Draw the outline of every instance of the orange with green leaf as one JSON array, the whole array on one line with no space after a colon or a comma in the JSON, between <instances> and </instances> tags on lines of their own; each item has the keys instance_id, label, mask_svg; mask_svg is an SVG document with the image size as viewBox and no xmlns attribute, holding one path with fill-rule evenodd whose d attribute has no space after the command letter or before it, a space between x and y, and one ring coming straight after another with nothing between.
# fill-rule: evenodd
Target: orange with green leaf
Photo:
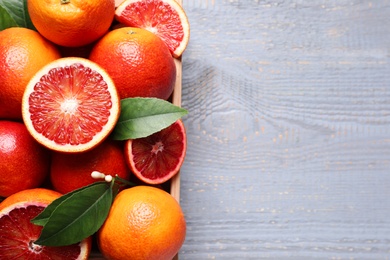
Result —
<instances>
[{"instance_id":1,"label":"orange with green leaf","mask_svg":"<svg viewBox=\"0 0 390 260\"><path fill-rule=\"evenodd\" d=\"M131 172L127 166L123 150L123 143L111 140L107 140L90 151L82 153L66 153L54 152L52 156L50 174L50 179L54 189L64 194L83 187L98 181L91 176L92 171L97 171L114 176L117 175L122 178L128 180L130 177Z\"/></svg>"},{"instance_id":2,"label":"orange with green leaf","mask_svg":"<svg viewBox=\"0 0 390 260\"><path fill-rule=\"evenodd\" d=\"M51 190L40 188L35 189L27 189L16 193L8 197L0 203L0 259L19 259L21 260L28 259L88 259L91 250L92 237L85 238L74 244L66 246L56 247L49 247L40 245L35 243L41 233L42 227L29 222L39 214L51 203L63 194Z\"/></svg>"}]
</instances>

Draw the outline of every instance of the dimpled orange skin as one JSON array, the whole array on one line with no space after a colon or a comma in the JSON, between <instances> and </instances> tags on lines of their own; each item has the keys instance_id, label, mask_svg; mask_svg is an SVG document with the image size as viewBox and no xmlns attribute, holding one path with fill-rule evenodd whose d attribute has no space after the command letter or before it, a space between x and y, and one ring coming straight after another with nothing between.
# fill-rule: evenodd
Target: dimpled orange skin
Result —
<instances>
[{"instance_id":1,"label":"dimpled orange skin","mask_svg":"<svg viewBox=\"0 0 390 260\"><path fill-rule=\"evenodd\" d=\"M167 100L173 92L176 76L176 67L172 56L167 46L159 37L144 29L128 27L123 27L114 30L108 33L96 43L90 54L89 59L95 62L104 68L112 78L116 86L121 99L132 97L153 97Z\"/></svg>"},{"instance_id":2,"label":"dimpled orange skin","mask_svg":"<svg viewBox=\"0 0 390 260\"><path fill-rule=\"evenodd\" d=\"M22 120L21 108L21 104L24 91L27 84L33 75L42 67L52 61L61 57L60 53L54 45L35 31L24 28L14 27L0 31L0 119L11 119Z\"/></svg>"},{"instance_id":3,"label":"dimpled orange skin","mask_svg":"<svg viewBox=\"0 0 390 260\"><path fill-rule=\"evenodd\" d=\"M60 0L27 0L28 11L32 22L38 31L45 37L58 45L70 47L79 47L93 42L105 34L108 30L114 18L115 4L114 0L70 0L66 1Z\"/></svg>"},{"instance_id":4,"label":"dimpled orange skin","mask_svg":"<svg viewBox=\"0 0 390 260\"><path fill-rule=\"evenodd\" d=\"M6 197L25 189L29 189L38 187L42 184L49 173L50 167L50 154L48 150L36 142L27 130L23 123L10 121L0 120L0 196Z\"/></svg>"},{"instance_id":5,"label":"dimpled orange skin","mask_svg":"<svg viewBox=\"0 0 390 260\"><path fill-rule=\"evenodd\" d=\"M125 259L160 260L158 259L171 260L178 252L185 240L186 228L185 218L178 202L168 193L158 188L146 186L138 186L121 191L117 196L114 201L110 211L108 217L98 233L98 243L101 253L108 259L116 260Z\"/></svg>"},{"instance_id":6,"label":"dimpled orange skin","mask_svg":"<svg viewBox=\"0 0 390 260\"><path fill-rule=\"evenodd\" d=\"M62 193L66 193L90 184L97 181L102 181L102 179L94 179L90 176L93 171L98 171L107 175L108 174L113 176L117 175L124 179L129 179L131 172L127 166L123 151L123 144L109 139L98 146L86 152L79 154L53 152L52 159L50 177L54 189Z\"/></svg>"}]
</instances>

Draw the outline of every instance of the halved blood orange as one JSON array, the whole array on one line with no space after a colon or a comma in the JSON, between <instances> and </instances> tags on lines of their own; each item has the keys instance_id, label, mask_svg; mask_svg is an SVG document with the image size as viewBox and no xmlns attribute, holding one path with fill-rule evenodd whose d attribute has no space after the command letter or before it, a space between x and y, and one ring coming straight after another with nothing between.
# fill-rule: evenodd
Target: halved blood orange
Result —
<instances>
[{"instance_id":1,"label":"halved blood orange","mask_svg":"<svg viewBox=\"0 0 390 260\"><path fill-rule=\"evenodd\" d=\"M186 48L189 40L190 29L187 15L179 3L174 0L124 0L117 8L115 12L115 19L119 22L127 26L146 29L156 34L166 43L172 54L176 58L180 56Z\"/></svg>"},{"instance_id":2,"label":"halved blood orange","mask_svg":"<svg viewBox=\"0 0 390 260\"><path fill-rule=\"evenodd\" d=\"M31 219L35 218L49 204L55 199L61 196L61 194L51 190L40 188L30 189L21 191L10 196L0 203L0 259L16 259L20 260L31 259L88 259L91 249L91 236L79 243L67 246L54 247L41 246L33 243L38 239L43 226L38 226L31 223Z\"/></svg>"},{"instance_id":3,"label":"halved blood orange","mask_svg":"<svg viewBox=\"0 0 390 260\"><path fill-rule=\"evenodd\" d=\"M24 122L29 132L38 142L52 150L63 152L82 152L93 148L104 140L114 128L120 113L120 100L115 86L109 75L97 64L87 59L70 57L56 60L43 67L29 82L24 93L22 104L22 113Z\"/></svg>"},{"instance_id":4,"label":"halved blood orange","mask_svg":"<svg viewBox=\"0 0 390 260\"><path fill-rule=\"evenodd\" d=\"M133 139L127 140L125 144L125 156L128 164L133 173L141 180L149 184L160 184L165 182L178 173L185 159L187 142L185 128L181 120L179 120L168 127L145 138Z\"/></svg>"}]
</instances>

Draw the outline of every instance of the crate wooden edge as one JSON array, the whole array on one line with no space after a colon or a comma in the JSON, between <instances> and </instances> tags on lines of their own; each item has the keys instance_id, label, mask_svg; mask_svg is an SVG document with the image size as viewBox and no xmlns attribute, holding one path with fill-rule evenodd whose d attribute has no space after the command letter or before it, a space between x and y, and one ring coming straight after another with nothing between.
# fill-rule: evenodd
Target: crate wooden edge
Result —
<instances>
[{"instance_id":1,"label":"crate wooden edge","mask_svg":"<svg viewBox=\"0 0 390 260\"><path fill-rule=\"evenodd\" d=\"M172 103L177 106L181 106L182 90L182 64L181 59L174 59L176 67L176 80L174 90L172 96ZM180 170L179 173L172 177L170 187L170 193L180 204Z\"/></svg>"},{"instance_id":2,"label":"crate wooden edge","mask_svg":"<svg viewBox=\"0 0 390 260\"><path fill-rule=\"evenodd\" d=\"M181 106L182 92L182 62L181 57L177 59L174 59L176 67L176 78L175 87L172 96L172 102L174 105ZM178 202L180 205L180 171L171 179L170 192L170 193ZM179 260L179 253L177 253L173 260ZM182 0L177 0L177 1L181 6L182 4Z\"/></svg>"},{"instance_id":3,"label":"crate wooden edge","mask_svg":"<svg viewBox=\"0 0 390 260\"><path fill-rule=\"evenodd\" d=\"M172 102L174 105L181 106L182 90L182 65L181 58L177 59L174 59L176 67L176 78L174 90L172 96ZM180 205L180 171L173 177L172 177L170 185L170 193L178 202ZM172 259L175 260L179 260L179 258L178 254Z\"/></svg>"}]
</instances>

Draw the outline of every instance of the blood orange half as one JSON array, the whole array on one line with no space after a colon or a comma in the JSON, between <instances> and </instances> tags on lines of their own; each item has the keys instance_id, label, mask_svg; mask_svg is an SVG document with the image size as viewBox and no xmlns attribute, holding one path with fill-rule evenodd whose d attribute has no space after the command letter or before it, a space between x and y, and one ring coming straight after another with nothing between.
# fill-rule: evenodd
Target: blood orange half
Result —
<instances>
[{"instance_id":1,"label":"blood orange half","mask_svg":"<svg viewBox=\"0 0 390 260\"><path fill-rule=\"evenodd\" d=\"M22 102L22 113L24 122L31 135L40 143L50 149L62 152L82 152L93 148L104 140L114 128L120 113L120 100L115 86L109 75L97 64L87 59L72 57L68 58L62 58L50 63L37 72L27 85Z\"/></svg>"},{"instance_id":2,"label":"blood orange half","mask_svg":"<svg viewBox=\"0 0 390 260\"><path fill-rule=\"evenodd\" d=\"M127 163L134 174L141 180L149 184L160 184L165 182L178 173L186 155L186 136L185 127L180 119L168 127L145 138L133 139L127 140L125 144L125 152Z\"/></svg>"},{"instance_id":3,"label":"blood orange half","mask_svg":"<svg viewBox=\"0 0 390 260\"><path fill-rule=\"evenodd\" d=\"M31 259L62 259L66 260L73 259L88 259L91 249L91 236L79 243L68 246L54 247L41 246L33 243L38 239L43 226L38 226L31 223L31 219L35 218L49 204L55 199L62 195L49 189L36 188L38 189L30 189L21 191L10 196L0 203L0 259L16 259L20 260Z\"/></svg>"},{"instance_id":4,"label":"blood orange half","mask_svg":"<svg viewBox=\"0 0 390 260\"><path fill-rule=\"evenodd\" d=\"M188 19L185 12L179 3L174 0L124 0L117 8L115 12L115 17L118 22L131 27L136 27L146 29L156 34L166 43L172 54L176 58L180 56L186 48L189 40L190 30Z\"/></svg>"}]
</instances>

